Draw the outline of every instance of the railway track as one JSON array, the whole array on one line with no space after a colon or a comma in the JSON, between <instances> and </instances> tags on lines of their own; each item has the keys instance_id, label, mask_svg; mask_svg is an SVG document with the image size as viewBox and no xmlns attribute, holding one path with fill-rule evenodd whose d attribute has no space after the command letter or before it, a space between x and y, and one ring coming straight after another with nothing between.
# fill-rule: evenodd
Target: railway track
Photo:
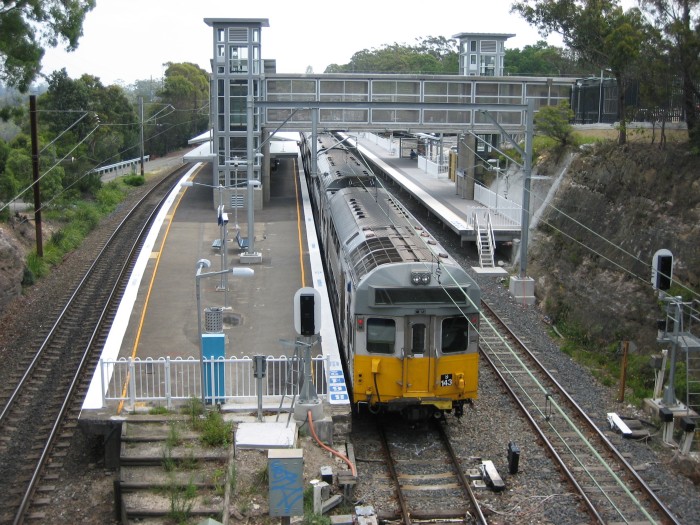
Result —
<instances>
[{"instance_id":1,"label":"railway track","mask_svg":"<svg viewBox=\"0 0 700 525\"><path fill-rule=\"evenodd\" d=\"M482 319L480 326L480 348L483 358L494 370L573 487L594 523L609 524L633 523L638 525L655 523L672 524L680 523L599 429L522 342L507 327L507 321L502 319L483 302Z\"/></svg>"},{"instance_id":2,"label":"railway track","mask_svg":"<svg viewBox=\"0 0 700 525\"><path fill-rule=\"evenodd\" d=\"M536 359L523 343L506 328L504 323L485 304L483 311L485 317L480 326L482 362L487 363L502 380L515 401L522 409L532 428L541 439L550 456L569 480L583 505L582 511L591 516L591 522L614 524L681 523L593 422ZM427 228L446 248L450 245L450 237L439 224L432 221L430 214L424 207L397 191L398 198L410 210L422 217ZM470 255L455 256L465 265L478 265L478 261Z\"/></svg>"},{"instance_id":3,"label":"railway track","mask_svg":"<svg viewBox=\"0 0 700 525\"><path fill-rule=\"evenodd\" d=\"M444 422L438 420L412 425L402 419L382 415L382 420L372 417L364 418L353 423L353 447L358 453L357 461L363 463L363 475L371 478L374 486L374 497L383 501L378 517L381 522L403 523L407 525L420 521L428 521L433 524L453 523L485 524L487 523L459 459L444 431Z\"/></svg>"},{"instance_id":4,"label":"railway track","mask_svg":"<svg viewBox=\"0 0 700 525\"><path fill-rule=\"evenodd\" d=\"M185 165L172 173L157 184L137 203L107 241L55 320L30 348L16 349L25 355L11 376L14 381L0 393L0 518L0 524L18 524L43 517L40 500L33 507L33 500L44 474L48 485L56 482L55 475L48 473L47 465L59 466L76 428L82 401L87 390L91 371L95 368L132 268L150 225L167 195L189 166Z\"/></svg>"}]
</instances>

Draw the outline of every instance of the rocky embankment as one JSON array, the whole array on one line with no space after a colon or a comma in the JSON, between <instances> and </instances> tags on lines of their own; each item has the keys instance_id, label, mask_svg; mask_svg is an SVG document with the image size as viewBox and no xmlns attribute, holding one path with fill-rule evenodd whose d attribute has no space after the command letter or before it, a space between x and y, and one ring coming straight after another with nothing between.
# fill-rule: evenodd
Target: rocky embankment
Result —
<instances>
[{"instance_id":1,"label":"rocky embankment","mask_svg":"<svg viewBox=\"0 0 700 525\"><path fill-rule=\"evenodd\" d=\"M656 320L660 315L658 299L651 286L651 265L653 254L664 247L674 254L673 283L696 291L700 286L700 180L697 169L697 157L681 146L671 145L663 151L644 143L631 143L623 147L607 143L582 148L573 159L554 197L541 216L531 237L528 274L536 279L536 292L543 310L555 320L565 320L581 327L592 340L606 341L628 339L647 349L656 350Z\"/></svg>"}]
</instances>

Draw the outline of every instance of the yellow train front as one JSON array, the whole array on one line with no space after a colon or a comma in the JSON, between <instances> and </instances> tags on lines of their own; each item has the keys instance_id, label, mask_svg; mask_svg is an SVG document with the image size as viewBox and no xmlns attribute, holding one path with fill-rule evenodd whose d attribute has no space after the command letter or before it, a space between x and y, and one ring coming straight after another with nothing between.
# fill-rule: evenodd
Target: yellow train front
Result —
<instances>
[{"instance_id":1,"label":"yellow train front","mask_svg":"<svg viewBox=\"0 0 700 525\"><path fill-rule=\"evenodd\" d=\"M367 406L370 411L399 411L406 419L417 420L453 411L458 418L462 415L464 403L478 397L478 315L475 305L479 305L479 290L460 268L450 265L430 269L418 263L389 264L378 268L361 281L355 291L353 339L347 356L352 380L354 404Z\"/></svg>"},{"instance_id":2,"label":"yellow train front","mask_svg":"<svg viewBox=\"0 0 700 525\"><path fill-rule=\"evenodd\" d=\"M412 420L441 415L450 411L461 417L466 402L478 396L478 329L480 290L473 280L424 229L420 224L382 185L349 136L320 134L317 138L302 135L302 155L324 260L330 299L339 342L351 384L353 404L358 408L366 407L372 412L395 411Z\"/></svg>"}]
</instances>

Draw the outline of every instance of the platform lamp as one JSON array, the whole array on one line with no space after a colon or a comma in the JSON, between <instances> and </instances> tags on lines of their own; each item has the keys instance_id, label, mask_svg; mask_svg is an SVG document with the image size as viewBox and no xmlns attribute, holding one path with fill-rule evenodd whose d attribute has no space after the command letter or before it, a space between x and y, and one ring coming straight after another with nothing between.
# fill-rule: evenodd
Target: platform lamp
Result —
<instances>
[{"instance_id":1,"label":"platform lamp","mask_svg":"<svg viewBox=\"0 0 700 525\"><path fill-rule=\"evenodd\" d=\"M223 199L224 190L237 187L248 186L249 192L253 188L260 187L261 183L257 180L251 181L246 180L230 186L226 186L220 185L216 186L192 181L186 181L182 182L182 186L186 187L201 186L219 190L219 204L217 212L217 222L221 229L221 250L222 254L221 265L221 282L219 290L224 292L224 309L228 309L228 303L227 299L228 285L227 256L227 232L228 214L224 212L225 209ZM235 218L236 223L235 227L238 228L237 217L237 207Z\"/></svg>"},{"instance_id":2,"label":"platform lamp","mask_svg":"<svg viewBox=\"0 0 700 525\"><path fill-rule=\"evenodd\" d=\"M201 399L204 407L206 404L205 374L203 343L202 340L202 325L201 302L200 279L204 277L220 275L229 273L235 276L250 276L254 275L254 270L248 267L242 268L235 267L221 271L207 272L203 274L202 270L211 267L211 262L207 259L201 259L197 262L195 279L196 289L197 312L198 330L198 339L200 359L201 379Z\"/></svg>"}]
</instances>

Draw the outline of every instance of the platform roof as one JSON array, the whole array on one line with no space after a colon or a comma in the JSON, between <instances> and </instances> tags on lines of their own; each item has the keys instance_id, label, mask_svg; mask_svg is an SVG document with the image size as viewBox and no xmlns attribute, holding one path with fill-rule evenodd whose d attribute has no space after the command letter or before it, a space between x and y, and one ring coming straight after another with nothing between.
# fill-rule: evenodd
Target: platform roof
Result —
<instances>
[{"instance_id":1,"label":"platform roof","mask_svg":"<svg viewBox=\"0 0 700 525\"><path fill-rule=\"evenodd\" d=\"M216 24L224 24L229 26L234 25L248 26L252 26L269 27L269 19L265 18L205 18L204 22L211 27Z\"/></svg>"}]
</instances>

